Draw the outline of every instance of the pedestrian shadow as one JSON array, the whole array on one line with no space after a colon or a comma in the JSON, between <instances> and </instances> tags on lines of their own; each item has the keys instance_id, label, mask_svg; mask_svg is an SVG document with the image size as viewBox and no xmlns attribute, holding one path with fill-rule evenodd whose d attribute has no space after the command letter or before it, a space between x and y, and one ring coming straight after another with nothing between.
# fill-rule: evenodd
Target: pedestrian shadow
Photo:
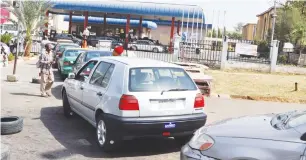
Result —
<instances>
[{"instance_id":1,"label":"pedestrian shadow","mask_svg":"<svg viewBox=\"0 0 306 160\"><path fill-rule=\"evenodd\" d=\"M181 147L174 139L166 138L168 139L138 139L130 141L126 141L114 152L105 153L101 150L96 142L95 135L95 128L87 122L78 116L68 119L64 117L62 107L49 107L41 109L41 114L40 119L44 125L59 143L65 147L65 149L56 150L42 153L42 159L65 159L75 155L80 154L88 158L111 158L128 157L147 156L163 154L167 153L178 152Z\"/></svg>"},{"instance_id":2,"label":"pedestrian shadow","mask_svg":"<svg viewBox=\"0 0 306 160\"><path fill-rule=\"evenodd\" d=\"M62 85L58 85L56 86L51 88L51 92L53 96L57 99L61 100L62 99L61 92Z\"/></svg>"},{"instance_id":3,"label":"pedestrian shadow","mask_svg":"<svg viewBox=\"0 0 306 160\"><path fill-rule=\"evenodd\" d=\"M11 93L9 94L20 96L28 96L37 97L41 97L41 95L40 94L36 94L22 93Z\"/></svg>"}]
</instances>

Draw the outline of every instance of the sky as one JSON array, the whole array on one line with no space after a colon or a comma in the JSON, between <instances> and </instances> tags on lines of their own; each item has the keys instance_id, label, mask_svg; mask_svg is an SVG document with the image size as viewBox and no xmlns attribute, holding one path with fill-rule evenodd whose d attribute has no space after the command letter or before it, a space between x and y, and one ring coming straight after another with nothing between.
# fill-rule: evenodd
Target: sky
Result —
<instances>
[{"instance_id":1,"label":"sky","mask_svg":"<svg viewBox=\"0 0 306 160\"><path fill-rule=\"evenodd\" d=\"M136 1L151 2L173 3L188 4L197 5L201 6L204 10L205 14L206 22L216 27L223 28L223 23L228 31L232 31L237 24L237 23L241 22L245 24L248 23L256 23L257 19L256 15L261 13L273 6L273 0L180 0L182 1L174 0L138 0ZM218 23L218 13L219 15L219 26Z\"/></svg>"}]
</instances>

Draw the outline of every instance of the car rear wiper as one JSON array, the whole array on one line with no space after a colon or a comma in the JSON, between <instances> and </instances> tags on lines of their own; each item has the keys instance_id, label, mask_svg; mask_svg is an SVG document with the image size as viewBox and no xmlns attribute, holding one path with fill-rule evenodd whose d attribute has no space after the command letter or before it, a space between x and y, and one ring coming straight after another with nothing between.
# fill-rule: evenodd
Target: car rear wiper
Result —
<instances>
[{"instance_id":1,"label":"car rear wiper","mask_svg":"<svg viewBox=\"0 0 306 160\"><path fill-rule=\"evenodd\" d=\"M187 91L189 89L185 89L173 88L175 89L163 90L161 93L162 96L164 92L178 91Z\"/></svg>"}]
</instances>

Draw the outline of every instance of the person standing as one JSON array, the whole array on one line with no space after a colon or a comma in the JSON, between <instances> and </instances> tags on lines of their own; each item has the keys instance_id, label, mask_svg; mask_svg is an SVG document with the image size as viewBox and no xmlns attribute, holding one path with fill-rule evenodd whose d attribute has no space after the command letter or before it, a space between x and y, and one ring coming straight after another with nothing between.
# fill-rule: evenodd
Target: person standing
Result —
<instances>
[{"instance_id":1,"label":"person standing","mask_svg":"<svg viewBox=\"0 0 306 160\"><path fill-rule=\"evenodd\" d=\"M46 43L45 48L46 51L40 55L39 60L39 64L40 72L39 74L41 79L40 80L40 86L41 96L44 97L51 96L51 95L50 91L54 81L54 77L52 69L53 58L52 55L51 47L48 43L47 45Z\"/></svg>"}]
</instances>

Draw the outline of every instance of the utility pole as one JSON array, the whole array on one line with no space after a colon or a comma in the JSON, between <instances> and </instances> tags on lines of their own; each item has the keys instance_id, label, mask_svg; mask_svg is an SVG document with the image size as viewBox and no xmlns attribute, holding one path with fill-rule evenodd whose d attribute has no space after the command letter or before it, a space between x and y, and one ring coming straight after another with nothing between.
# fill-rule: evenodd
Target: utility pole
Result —
<instances>
[{"instance_id":1,"label":"utility pole","mask_svg":"<svg viewBox=\"0 0 306 160\"><path fill-rule=\"evenodd\" d=\"M17 36L17 47L15 57L13 71L13 75L17 74L16 73L17 59L18 59L19 49L20 45L19 47L20 32L20 21L18 18L18 22L17 31L18 31ZM19 4L17 4L17 1L13 1L13 7L18 9L20 10L21 1L19 0Z\"/></svg>"},{"instance_id":2,"label":"utility pole","mask_svg":"<svg viewBox=\"0 0 306 160\"><path fill-rule=\"evenodd\" d=\"M277 17L276 12L276 0L274 0L274 10L272 16L273 20L272 25L271 40L271 45L274 39L275 26L276 20L276 15Z\"/></svg>"}]
</instances>

